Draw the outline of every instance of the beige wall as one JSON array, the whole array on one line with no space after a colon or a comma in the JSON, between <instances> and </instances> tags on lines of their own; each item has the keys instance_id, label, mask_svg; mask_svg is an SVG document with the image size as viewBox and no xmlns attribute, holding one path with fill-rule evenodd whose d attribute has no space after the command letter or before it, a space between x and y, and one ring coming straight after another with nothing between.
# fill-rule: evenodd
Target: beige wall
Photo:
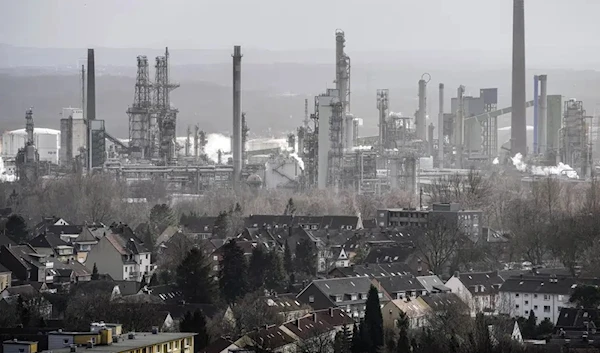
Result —
<instances>
[{"instance_id":1,"label":"beige wall","mask_svg":"<svg viewBox=\"0 0 600 353\"><path fill-rule=\"evenodd\" d=\"M10 287L11 283L11 274L10 272L8 273L0 273L0 291L4 290L5 288Z\"/></svg>"}]
</instances>

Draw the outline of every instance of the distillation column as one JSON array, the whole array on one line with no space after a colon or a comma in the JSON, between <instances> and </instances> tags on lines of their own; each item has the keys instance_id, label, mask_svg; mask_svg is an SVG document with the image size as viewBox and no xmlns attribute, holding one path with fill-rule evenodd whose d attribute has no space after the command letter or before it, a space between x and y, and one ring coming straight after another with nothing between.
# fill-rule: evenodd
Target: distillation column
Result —
<instances>
[{"instance_id":1,"label":"distillation column","mask_svg":"<svg viewBox=\"0 0 600 353\"><path fill-rule=\"evenodd\" d=\"M439 87L439 103L438 126L438 164L439 168L444 168L444 118L443 120L444 114L444 84L440 82Z\"/></svg>"},{"instance_id":2,"label":"distillation column","mask_svg":"<svg viewBox=\"0 0 600 353\"><path fill-rule=\"evenodd\" d=\"M538 118L538 154L545 154L547 147L546 137L547 137L547 97L547 75L539 75L540 87L539 107Z\"/></svg>"},{"instance_id":3,"label":"distillation column","mask_svg":"<svg viewBox=\"0 0 600 353\"><path fill-rule=\"evenodd\" d=\"M242 56L241 51L241 46L234 46L233 63L233 152L232 150L233 158L233 184L235 189L239 191L242 165L242 127L241 104L241 60Z\"/></svg>"},{"instance_id":4,"label":"distillation column","mask_svg":"<svg viewBox=\"0 0 600 353\"><path fill-rule=\"evenodd\" d=\"M457 91L457 100L458 98L457 106L455 126L455 130L454 137L455 135L456 158L456 162L457 168L462 169L463 165L463 155L464 133L464 103L463 94L464 96L465 87L461 85Z\"/></svg>"},{"instance_id":5,"label":"distillation column","mask_svg":"<svg viewBox=\"0 0 600 353\"><path fill-rule=\"evenodd\" d=\"M377 108L379 112L379 150L382 154L385 148L386 136L386 116L388 107L388 103L389 89L377 89Z\"/></svg>"},{"instance_id":6,"label":"distillation column","mask_svg":"<svg viewBox=\"0 0 600 353\"><path fill-rule=\"evenodd\" d=\"M525 61L525 40L524 9L524 0L513 0L513 40L512 73L512 94L511 135L511 155L519 153L526 156L527 150L526 117L526 84Z\"/></svg>"},{"instance_id":7,"label":"distillation column","mask_svg":"<svg viewBox=\"0 0 600 353\"><path fill-rule=\"evenodd\" d=\"M427 139L426 112L426 91L427 81L421 79L419 81L418 100L418 110L415 123L416 127L417 139L424 141L428 140Z\"/></svg>"}]
</instances>

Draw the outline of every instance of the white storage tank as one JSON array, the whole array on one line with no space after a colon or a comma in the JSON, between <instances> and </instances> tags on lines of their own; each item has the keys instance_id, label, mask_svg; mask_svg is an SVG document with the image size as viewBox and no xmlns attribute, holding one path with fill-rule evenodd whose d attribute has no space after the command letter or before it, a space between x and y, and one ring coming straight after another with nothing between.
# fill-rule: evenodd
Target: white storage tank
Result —
<instances>
[{"instance_id":1,"label":"white storage tank","mask_svg":"<svg viewBox=\"0 0 600 353\"><path fill-rule=\"evenodd\" d=\"M60 141L60 130L41 128L34 128L34 143L37 149L41 161L45 161L58 164ZM16 130L5 132L2 137L2 156L15 158L19 149L24 147L27 136L25 129Z\"/></svg>"}]
</instances>

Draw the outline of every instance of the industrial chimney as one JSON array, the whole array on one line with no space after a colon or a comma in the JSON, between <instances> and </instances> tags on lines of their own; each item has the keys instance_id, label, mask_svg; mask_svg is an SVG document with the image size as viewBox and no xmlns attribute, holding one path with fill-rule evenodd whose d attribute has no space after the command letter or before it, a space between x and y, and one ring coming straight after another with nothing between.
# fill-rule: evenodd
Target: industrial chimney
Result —
<instances>
[{"instance_id":1,"label":"industrial chimney","mask_svg":"<svg viewBox=\"0 0 600 353\"><path fill-rule=\"evenodd\" d=\"M416 128L417 138L423 141L427 140L426 112L426 91L427 81L420 79L418 85L419 86L418 93L418 110L415 123L416 123Z\"/></svg>"},{"instance_id":2,"label":"industrial chimney","mask_svg":"<svg viewBox=\"0 0 600 353\"><path fill-rule=\"evenodd\" d=\"M238 191L240 182L242 165L242 127L241 104L241 60L242 56L241 51L241 46L234 46L233 63L233 142L232 146L233 162L233 180L234 188Z\"/></svg>"},{"instance_id":3,"label":"industrial chimney","mask_svg":"<svg viewBox=\"0 0 600 353\"><path fill-rule=\"evenodd\" d=\"M524 0L513 0L513 46L512 69L512 105L511 128L511 152L514 156L517 152L526 155L527 151L526 116L526 89L525 56L525 39L524 16Z\"/></svg>"},{"instance_id":4,"label":"industrial chimney","mask_svg":"<svg viewBox=\"0 0 600 353\"><path fill-rule=\"evenodd\" d=\"M444 84L440 82L439 87L439 104L438 127L438 164L439 168L444 168L444 121L443 122L444 114Z\"/></svg>"},{"instance_id":5,"label":"industrial chimney","mask_svg":"<svg viewBox=\"0 0 600 353\"><path fill-rule=\"evenodd\" d=\"M539 107L538 118L538 135L537 139L538 143L538 154L545 154L547 147L547 126L548 122L547 115L547 75L539 75L540 87Z\"/></svg>"},{"instance_id":6,"label":"industrial chimney","mask_svg":"<svg viewBox=\"0 0 600 353\"><path fill-rule=\"evenodd\" d=\"M95 120L96 116L95 101L95 70L94 49L88 49L87 60L87 64L88 68L87 73L87 102L86 113L87 119L91 120Z\"/></svg>"}]
</instances>

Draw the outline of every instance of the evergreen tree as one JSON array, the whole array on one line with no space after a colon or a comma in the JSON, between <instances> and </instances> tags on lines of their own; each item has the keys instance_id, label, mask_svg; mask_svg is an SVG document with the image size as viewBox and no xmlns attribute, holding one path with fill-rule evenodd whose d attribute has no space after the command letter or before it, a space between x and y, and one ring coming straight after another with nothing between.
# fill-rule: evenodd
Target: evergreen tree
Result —
<instances>
[{"instance_id":1,"label":"evergreen tree","mask_svg":"<svg viewBox=\"0 0 600 353\"><path fill-rule=\"evenodd\" d=\"M213 234L221 238L225 238L227 235L228 226L229 220L229 215L227 212L223 211L221 212L220 212L215 220L213 231Z\"/></svg>"},{"instance_id":2,"label":"evergreen tree","mask_svg":"<svg viewBox=\"0 0 600 353\"><path fill-rule=\"evenodd\" d=\"M476 339L477 351L482 353L491 352L492 348L492 345L489 332L488 325L486 324L484 315L482 313L478 313L476 317L475 324L475 335Z\"/></svg>"},{"instance_id":3,"label":"evergreen tree","mask_svg":"<svg viewBox=\"0 0 600 353\"><path fill-rule=\"evenodd\" d=\"M248 266L245 259L243 250L237 245L235 239L232 239L223 246L223 258L220 265L219 284L223 298L228 303L232 304L239 298L243 297L248 291L247 277L248 273Z\"/></svg>"},{"instance_id":4,"label":"evergreen tree","mask_svg":"<svg viewBox=\"0 0 600 353\"><path fill-rule=\"evenodd\" d=\"M269 264L268 254L265 252L261 246L257 246L257 247L253 249L250 259L248 270L248 283L250 291L255 291L259 289L264 287L266 278L266 274L268 270Z\"/></svg>"},{"instance_id":5,"label":"evergreen tree","mask_svg":"<svg viewBox=\"0 0 600 353\"><path fill-rule=\"evenodd\" d=\"M370 353L377 353L379 349L383 346L384 342L383 320L381 310L378 290L373 286L371 286L367 297L365 315L361 331L364 331L363 339L369 338L369 342L365 341L364 340L366 351Z\"/></svg>"},{"instance_id":6,"label":"evergreen tree","mask_svg":"<svg viewBox=\"0 0 600 353\"><path fill-rule=\"evenodd\" d=\"M186 299L195 303L213 303L216 295L214 281L211 275L210 265L205 258L203 253L197 248L192 248L176 270L176 283Z\"/></svg>"},{"instance_id":7,"label":"evergreen tree","mask_svg":"<svg viewBox=\"0 0 600 353\"><path fill-rule=\"evenodd\" d=\"M530 313L528 318L523 326L523 334L524 338L531 339L535 338L537 323L537 319L534 314L533 310L530 310Z\"/></svg>"},{"instance_id":8,"label":"evergreen tree","mask_svg":"<svg viewBox=\"0 0 600 353\"><path fill-rule=\"evenodd\" d=\"M292 215L294 215L296 211L296 207L295 206L292 198L291 197L288 201L288 202L284 211L284 215L294 216Z\"/></svg>"},{"instance_id":9,"label":"evergreen tree","mask_svg":"<svg viewBox=\"0 0 600 353\"><path fill-rule=\"evenodd\" d=\"M153 206L150 212L149 217L149 224L151 233L154 239L168 227L176 224L176 218L173 211L169 205L165 204L158 204Z\"/></svg>"},{"instance_id":10,"label":"evergreen tree","mask_svg":"<svg viewBox=\"0 0 600 353\"><path fill-rule=\"evenodd\" d=\"M361 339L362 338L358 323L355 323L353 329L351 345L351 353L362 353L363 345Z\"/></svg>"},{"instance_id":11,"label":"evergreen tree","mask_svg":"<svg viewBox=\"0 0 600 353\"><path fill-rule=\"evenodd\" d=\"M180 332L192 332L197 333L194 337L194 347L196 351L200 351L207 346L210 340L206 325L206 319L203 313L198 308L193 314L188 311L184 316L180 323Z\"/></svg>"},{"instance_id":12,"label":"evergreen tree","mask_svg":"<svg viewBox=\"0 0 600 353\"><path fill-rule=\"evenodd\" d=\"M343 347L343 333L340 331L335 334L333 352L336 353L344 353L343 350L342 345Z\"/></svg>"},{"instance_id":13,"label":"evergreen tree","mask_svg":"<svg viewBox=\"0 0 600 353\"><path fill-rule=\"evenodd\" d=\"M284 254L284 267L287 274L292 274L294 271L293 261L290 248L289 247L288 241L287 239L285 243Z\"/></svg>"},{"instance_id":14,"label":"evergreen tree","mask_svg":"<svg viewBox=\"0 0 600 353\"><path fill-rule=\"evenodd\" d=\"M99 275L97 265L98 264L94 263L92 273L91 280L97 280L99 279Z\"/></svg>"},{"instance_id":15,"label":"evergreen tree","mask_svg":"<svg viewBox=\"0 0 600 353\"><path fill-rule=\"evenodd\" d=\"M19 317L20 324L24 326L22 327L27 327L30 325L31 317L32 317L31 313L24 300L22 295L19 295L17 302L17 310Z\"/></svg>"},{"instance_id":16,"label":"evergreen tree","mask_svg":"<svg viewBox=\"0 0 600 353\"><path fill-rule=\"evenodd\" d=\"M13 241L18 244L27 242L29 236L29 232L24 218L19 215L13 214L7 220L5 227L5 234Z\"/></svg>"},{"instance_id":17,"label":"evergreen tree","mask_svg":"<svg viewBox=\"0 0 600 353\"><path fill-rule=\"evenodd\" d=\"M152 287L159 285L160 285L160 283L157 272L154 272L151 277L150 281L149 286Z\"/></svg>"},{"instance_id":18,"label":"evergreen tree","mask_svg":"<svg viewBox=\"0 0 600 353\"><path fill-rule=\"evenodd\" d=\"M402 311L400 311L399 317L397 322L397 326L399 330L398 340L396 346L396 352L401 353L407 353L411 351L411 346L408 333L410 324L407 314Z\"/></svg>"},{"instance_id":19,"label":"evergreen tree","mask_svg":"<svg viewBox=\"0 0 600 353\"><path fill-rule=\"evenodd\" d=\"M309 275L316 275L317 271L317 250L314 244L311 240L307 238L302 238L299 242L296 247L295 268L300 272L305 273Z\"/></svg>"},{"instance_id":20,"label":"evergreen tree","mask_svg":"<svg viewBox=\"0 0 600 353\"><path fill-rule=\"evenodd\" d=\"M281 290L285 285L286 276L284 268L283 262L280 255L276 251L272 251L267 254L267 263L268 265L266 270L265 283L266 288L270 290Z\"/></svg>"}]
</instances>

